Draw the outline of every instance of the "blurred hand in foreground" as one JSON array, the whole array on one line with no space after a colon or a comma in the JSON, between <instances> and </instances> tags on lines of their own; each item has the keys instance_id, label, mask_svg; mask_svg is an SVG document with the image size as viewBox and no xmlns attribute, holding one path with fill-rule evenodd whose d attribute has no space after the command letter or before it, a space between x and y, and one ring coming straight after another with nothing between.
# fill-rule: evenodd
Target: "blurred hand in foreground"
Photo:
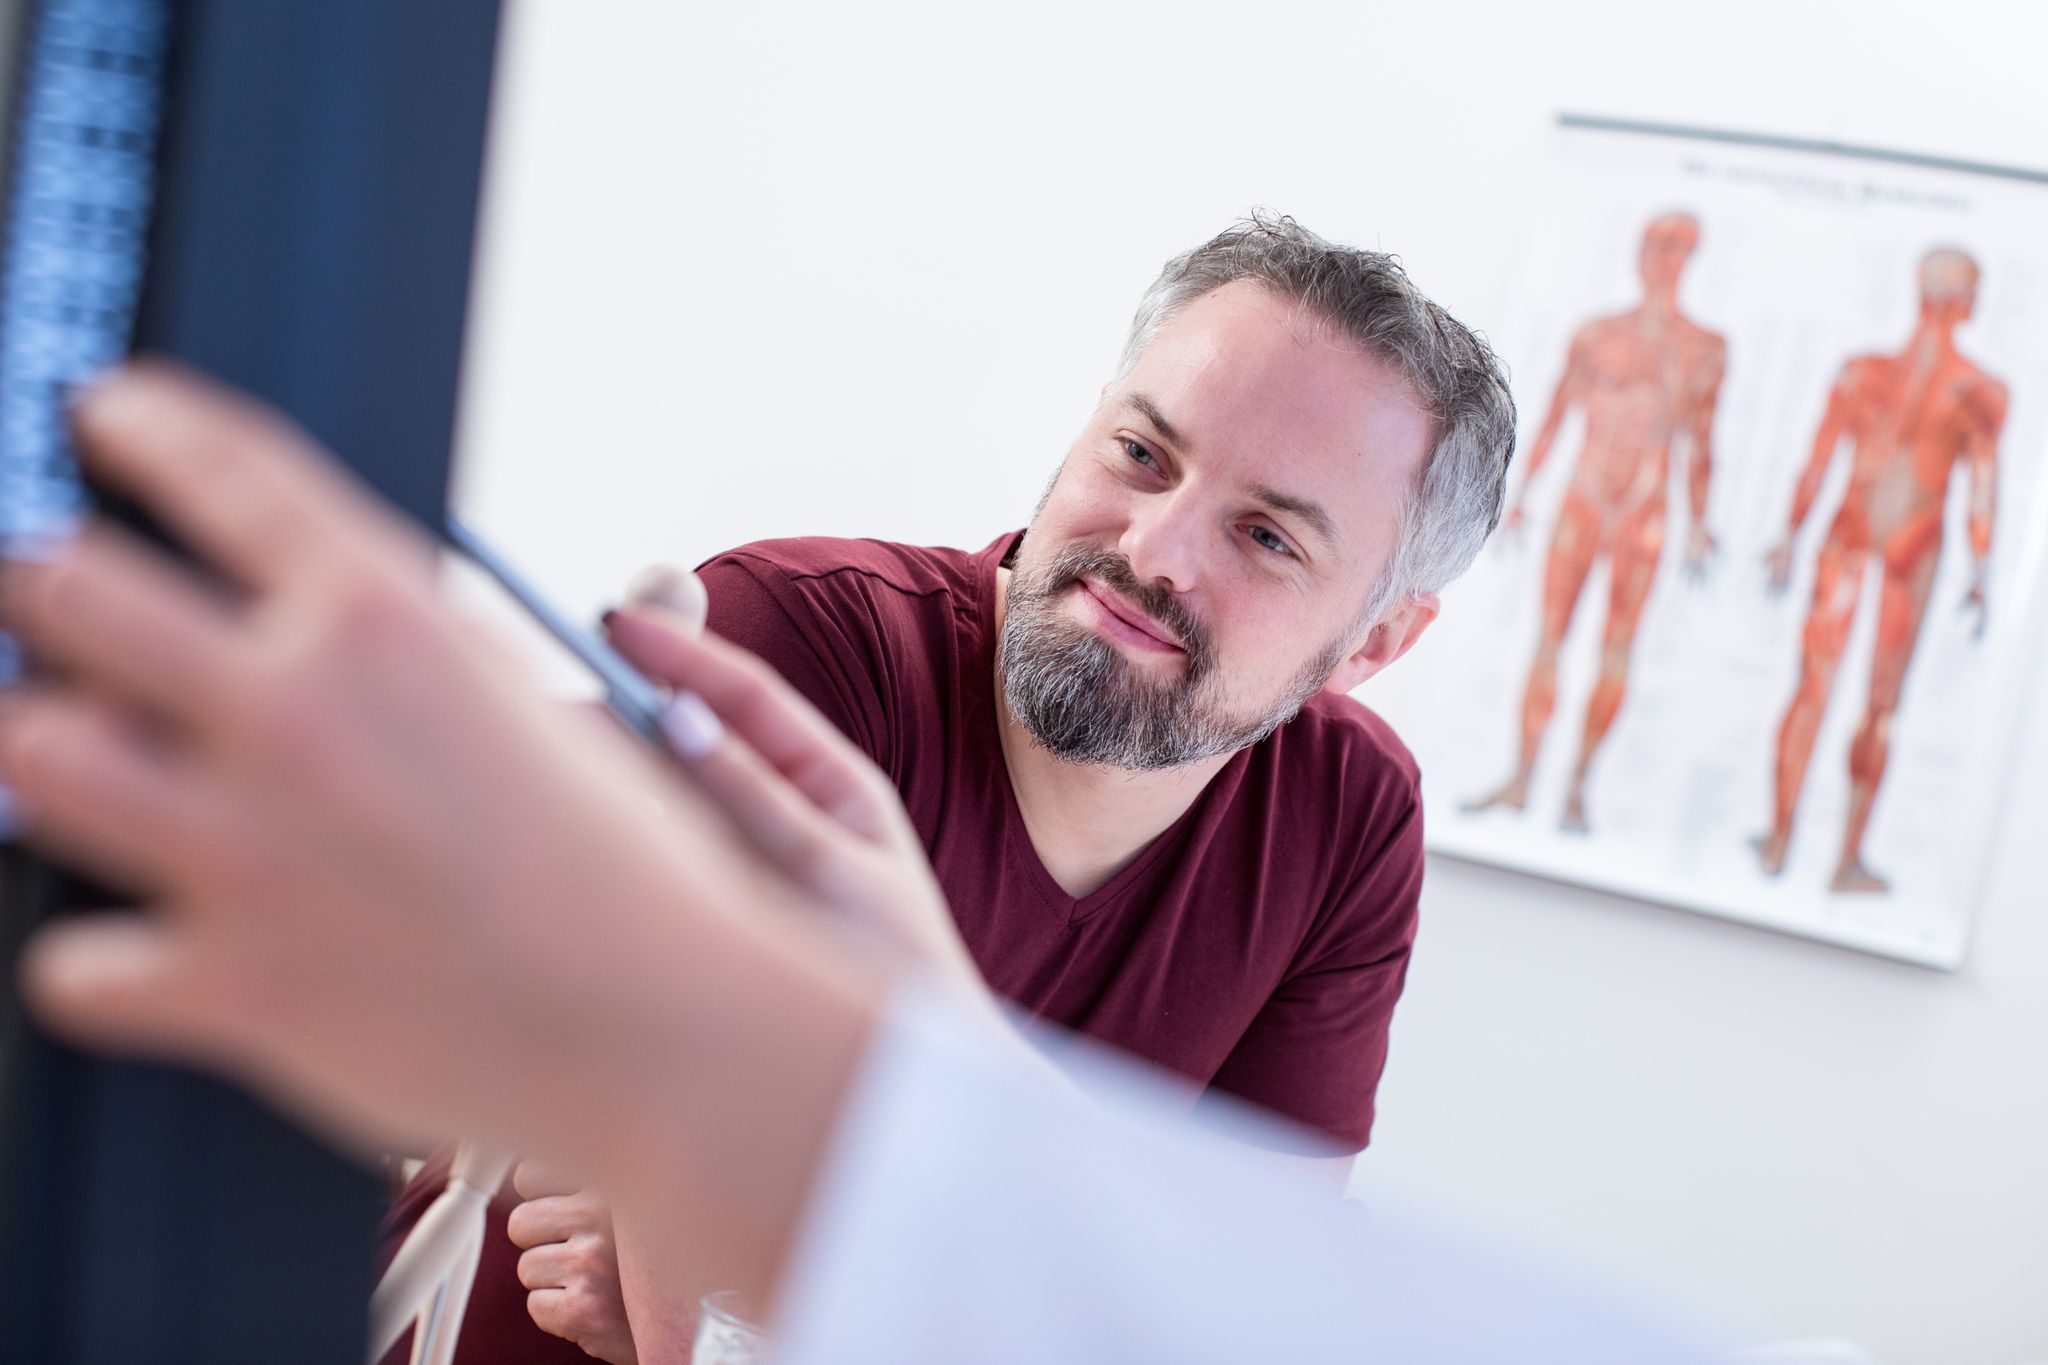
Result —
<instances>
[{"instance_id":1,"label":"blurred hand in foreground","mask_svg":"<svg viewBox=\"0 0 2048 1365\"><path fill-rule=\"evenodd\" d=\"M715 743L693 736L684 784L706 791L754 848L812 897L819 928L892 967L910 966L951 985L1013 1039L958 932L915 832L888 778L797 692L758 659L703 632L708 601L700 579L683 569L661 565L636 576L623 609L606 617L611 642L643 675L701 698L721 724ZM548 1183L533 1162L521 1171L520 1191L531 1200L512 1213L512 1238L528 1251L520 1264L535 1324L606 1360L682 1358L690 1349L698 1299L727 1280L689 1283L671 1246L679 1233L687 1247L693 1232L645 1215L616 1225L610 1204L595 1190L564 1188L530 1196L527 1185Z\"/></svg>"},{"instance_id":2,"label":"blurred hand in foreground","mask_svg":"<svg viewBox=\"0 0 2048 1365\"><path fill-rule=\"evenodd\" d=\"M726 728L722 743L689 763L689 773L756 848L861 942L971 989L985 989L896 790L884 773L760 659L710 635L666 605L646 606L643 599L605 617L610 641L643 675L701 697Z\"/></svg>"},{"instance_id":3,"label":"blurred hand in foreground","mask_svg":"<svg viewBox=\"0 0 2048 1365\"><path fill-rule=\"evenodd\" d=\"M497 645L436 602L430 546L271 413L181 371L143 363L89 392L77 412L82 459L103 482L146 507L213 575L201 577L119 530L100 526L0 573L0 606L9 629L62 680L15 692L0 710L0 775L16 792L32 839L144 899L145 912L81 917L40 930L24 957L29 1001L55 1029L100 1048L173 1056L230 1072L356 1139L391 1145L457 1131L574 1161L657 1206L683 1206L726 1283L760 1296L771 1291L808 1176L882 999L881 978L809 927L827 906L734 835L707 798L609 724L564 710L524 684ZM715 1113L695 1106L701 1093L721 1094Z\"/></svg>"}]
</instances>

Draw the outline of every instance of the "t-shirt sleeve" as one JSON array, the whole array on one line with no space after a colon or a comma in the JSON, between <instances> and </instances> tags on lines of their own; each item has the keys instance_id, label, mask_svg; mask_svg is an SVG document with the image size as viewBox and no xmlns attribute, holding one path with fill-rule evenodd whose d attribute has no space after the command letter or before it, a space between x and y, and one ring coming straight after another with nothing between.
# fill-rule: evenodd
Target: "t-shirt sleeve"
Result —
<instances>
[{"instance_id":1,"label":"t-shirt sleeve","mask_svg":"<svg viewBox=\"0 0 2048 1365\"><path fill-rule=\"evenodd\" d=\"M872 617L872 606L857 601L856 574L831 579L798 575L769 559L742 551L717 556L696 570L709 596L708 629L764 660L879 765L894 772L895 729L881 695L877 636L851 627L864 611Z\"/></svg>"},{"instance_id":2,"label":"t-shirt sleeve","mask_svg":"<svg viewBox=\"0 0 2048 1365\"><path fill-rule=\"evenodd\" d=\"M1369 1141L1377 1086L1385 1066L1391 1018L1403 985L1413 939L1424 864L1420 805L1409 790L1403 812L1382 824L1380 837L1364 839L1365 850L1310 933L1292 967L1213 1078L1213 1087L1320 1131L1347 1151L1362 1150Z\"/></svg>"}]
</instances>

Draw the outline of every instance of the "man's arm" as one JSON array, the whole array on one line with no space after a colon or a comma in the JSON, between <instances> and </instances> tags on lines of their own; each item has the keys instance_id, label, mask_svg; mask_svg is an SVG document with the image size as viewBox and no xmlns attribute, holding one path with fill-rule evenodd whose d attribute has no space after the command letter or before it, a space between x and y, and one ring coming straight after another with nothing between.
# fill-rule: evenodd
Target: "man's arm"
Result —
<instances>
[{"instance_id":1,"label":"man's arm","mask_svg":"<svg viewBox=\"0 0 2048 1365\"><path fill-rule=\"evenodd\" d=\"M1816 500L1844 433L1848 430L1854 364L1853 360L1842 372L1831 389L1823 415L1815 434L1808 458L1797 484L1784 537L1769 553L1766 559L1773 591L1781 591L1790 583L1794 542Z\"/></svg>"},{"instance_id":2,"label":"man's arm","mask_svg":"<svg viewBox=\"0 0 2048 1365\"><path fill-rule=\"evenodd\" d=\"M1212 1106L1238 1099L1283 1116L1323 1140L1301 1150L1264 1153L1262 1163L1306 1175L1334 1195L1341 1195L1358 1151L1368 1145L1377 1089L1386 1062L1391 1017L1403 987L1415 926L1424 866L1419 799L1411 777L1392 775L1375 790L1359 795L1362 810L1406 809L1360 828L1353 864L1338 872L1336 894L1310 930L1288 975L1260 1009L1211 1082Z\"/></svg>"},{"instance_id":3,"label":"man's arm","mask_svg":"<svg viewBox=\"0 0 2048 1365\"><path fill-rule=\"evenodd\" d=\"M1698 571L1715 549L1715 540L1706 524L1713 467L1713 426L1726 364L1726 343L1720 336L1709 336L1702 372L1687 413L1687 454L1686 481L1691 519L1687 556L1688 564Z\"/></svg>"},{"instance_id":4,"label":"man's arm","mask_svg":"<svg viewBox=\"0 0 2048 1365\"><path fill-rule=\"evenodd\" d=\"M1847 425L1850 379L1847 370L1831 390L1822 420L1816 431L1807 461L1796 487L1787 527L1788 539L1799 532L1817 499L1828 469Z\"/></svg>"},{"instance_id":5,"label":"man's arm","mask_svg":"<svg viewBox=\"0 0 2048 1365\"><path fill-rule=\"evenodd\" d=\"M1520 526L1525 516L1524 505L1529 489L1550 457L1561 426L1571 408L1583 401L1591 376L1591 342L1585 328L1573 337L1569 347L1565 369L1553 391L1545 416L1529 448L1523 477L1505 523L1511 529Z\"/></svg>"},{"instance_id":6,"label":"man's arm","mask_svg":"<svg viewBox=\"0 0 2048 1365\"><path fill-rule=\"evenodd\" d=\"M1968 529L1973 559L1973 576L1964 609L1978 612L1978 631L1981 635L1987 618L1989 567L1997 509L1997 444L2002 431L2009 399L2008 390L2002 382L1986 378L1970 395L1965 408L1964 454L1970 477Z\"/></svg>"},{"instance_id":7,"label":"man's arm","mask_svg":"<svg viewBox=\"0 0 2048 1365\"><path fill-rule=\"evenodd\" d=\"M1367 1145L1374 1113L1374 1097L1386 1058L1387 1027L1405 975L1407 956L1405 945L1392 960L1325 969L1288 981L1264 1007L1214 1079L1201 1109L1210 1113L1239 1099L1303 1125L1304 1150L1276 1150L1254 1136L1247 1147L1248 1163L1308 1181L1334 1199L1343 1196L1359 1152Z\"/></svg>"},{"instance_id":8,"label":"man's arm","mask_svg":"<svg viewBox=\"0 0 2048 1365\"><path fill-rule=\"evenodd\" d=\"M865 619L866 602L844 599L827 587L844 591L848 580L807 584L763 554L746 547L710 558L695 571L706 598L705 623L710 633L739 647L764 663L879 768L889 769L897 728L878 676L872 621Z\"/></svg>"}]
</instances>

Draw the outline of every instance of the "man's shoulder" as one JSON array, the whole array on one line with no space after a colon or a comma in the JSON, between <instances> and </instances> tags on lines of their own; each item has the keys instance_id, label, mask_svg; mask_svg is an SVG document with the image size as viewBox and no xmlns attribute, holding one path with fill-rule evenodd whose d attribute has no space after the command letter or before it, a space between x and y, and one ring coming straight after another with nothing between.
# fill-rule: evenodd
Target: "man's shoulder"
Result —
<instances>
[{"instance_id":1,"label":"man's shoulder","mask_svg":"<svg viewBox=\"0 0 2048 1365\"><path fill-rule=\"evenodd\" d=\"M1348 954L1366 944L1375 957L1396 951L1412 932L1423 859L1420 772L1413 755L1385 719L1352 697L1318 693L1265 743L1270 747L1263 763L1255 764L1240 795L1248 799L1271 855L1287 859L1291 881L1305 890L1302 950L1311 960L1340 943Z\"/></svg>"},{"instance_id":2,"label":"man's shoulder","mask_svg":"<svg viewBox=\"0 0 2048 1365\"><path fill-rule=\"evenodd\" d=\"M751 542L715 555L698 568L709 598L708 628L764 660L893 774L901 771L907 734L918 716L929 716L975 672L982 640L980 583L987 555L871 540L808 537Z\"/></svg>"},{"instance_id":3,"label":"man's shoulder","mask_svg":"<svg viewBox=\"0 0 2048 1365\"><path fill-rule=\"evenodd\" d=\"M1958 357L1959 363L1955 386L1959 396L1959 406L1972 417L1994 427L2002 424L2009 404L2009 387L2004 381L1990 374L1966 358Z\"/></svg>"},{"instance_id":4,"label":"man's shoulder","mask_svg":"<svg viewBox=\"0 0 2048 1365\"><path fill-rule=\"evenodd\" d=\"M1680 317L1680 332L1688 357L1697 363L1717 369L1724 368L1728 346L1725 336L1689 318Z\"/></svg>"},{"instance_id":5,"label":"man's shoulder","mask_svg":"<svg viewBox=\"0 0 2048 1365\"><path fill-rule=\"evenodd\" d=\"M975 584L975 554L958 549L916 546L879 540L830 537L799 537L756 541L736 547L707 559L700 572L730 565L739 567L758 578L801 588L830 585L916 597L973 592Z\"/></svg>"},{"instance_id":6,"label":"man's shoulder","mask_svg":"<svg viewBox=\"0 0 2048 1365\"><path fill-rule=\"evenodd\" d=\"M1331 857L1347 857L1364 846L1387 847L1396 833L1414 822L1421 807L1420 769L1414 756L1387 721L1355 698L1318 692L1268 740L1268 796L1285 814L1286 821L1312 839L1316 831L1327 832Z\"/></svg>"},{"instance_id":7,"label":"man's shoulder","mask_svg":"<svg viewBox=\"0 0 2048 1365\"><path fill-rule=\"evenodd\" d=\"M1873 386L1883 386L1893 383L1904 368L1898 357L1878 352L1867 352L1852 355L1843 362L1837 381L1840 387L1858 394Z\"/></svg>"},{"instance_id":8,"label":"man's shoulder","mask_svg":"<svg viewBox=\"0 0 2048 1365\"><path fill-rule=\"evenodd\" d=\"M1633 331L1637 315L1633 309L1619 313L1600 315L1589 319L1582 323L1573 335L1573 345L1596 345Z\"/></svg>"},{"instance_id":9,"label":"man's shoulder","mask_svg":"<svg viewBox=\"0 0 2048 1365\"><path fill-rule=\"evenodd\" d=\"M1296 739L1294 761L1341 770L1347 775L1393 785L1419 798L1420 782L1419 765L1410 750L1387 721L1353 696L1318 692L1304 704L1300 713L1283 729Z\"/></svg>"}]
</instances>

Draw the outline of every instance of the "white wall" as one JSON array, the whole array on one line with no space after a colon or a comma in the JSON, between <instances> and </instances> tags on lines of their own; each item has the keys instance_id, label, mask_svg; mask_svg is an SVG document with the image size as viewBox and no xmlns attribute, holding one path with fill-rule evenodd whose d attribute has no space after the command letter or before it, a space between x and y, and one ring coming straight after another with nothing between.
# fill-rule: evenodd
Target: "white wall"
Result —
<instances>
[{"instance_id":1,"label":"white wall","mask_svg":"<svg viewBox=\"0 0 2048 1365\"><path fill-rule=\"evenodd\" d=\"M1516 216L1533 191L1549 115L1559 107L1838 138L2018 164L2048 163L2048 120L2038 72L2048 21L2031 3L1948 3L1934 19L1905 4L1722 3L1715 13L1609 0L1383 7L1348 0L1016 6L684 6L666 0L523 0L509 34L465 424L462 507L575 607L595 610L637 566L773 534L838 533L975 545L1020 522L1105 378L1130 306L1159 263L1254 203L1275 206L1332 235L1401 252L1426 288L1481 327L1511 265ZM2048 1356L2048 918L2038 832L2048 818L2048 725L2030 728L1971 965L1952 977L1443 860L1431 867L1421 953L1399 1020L1371 1173L1686 1289L1757 1337L1822 1330L1861 1338L1890 1365L2011 1365Z\"/></svg>"}]
</instances>

